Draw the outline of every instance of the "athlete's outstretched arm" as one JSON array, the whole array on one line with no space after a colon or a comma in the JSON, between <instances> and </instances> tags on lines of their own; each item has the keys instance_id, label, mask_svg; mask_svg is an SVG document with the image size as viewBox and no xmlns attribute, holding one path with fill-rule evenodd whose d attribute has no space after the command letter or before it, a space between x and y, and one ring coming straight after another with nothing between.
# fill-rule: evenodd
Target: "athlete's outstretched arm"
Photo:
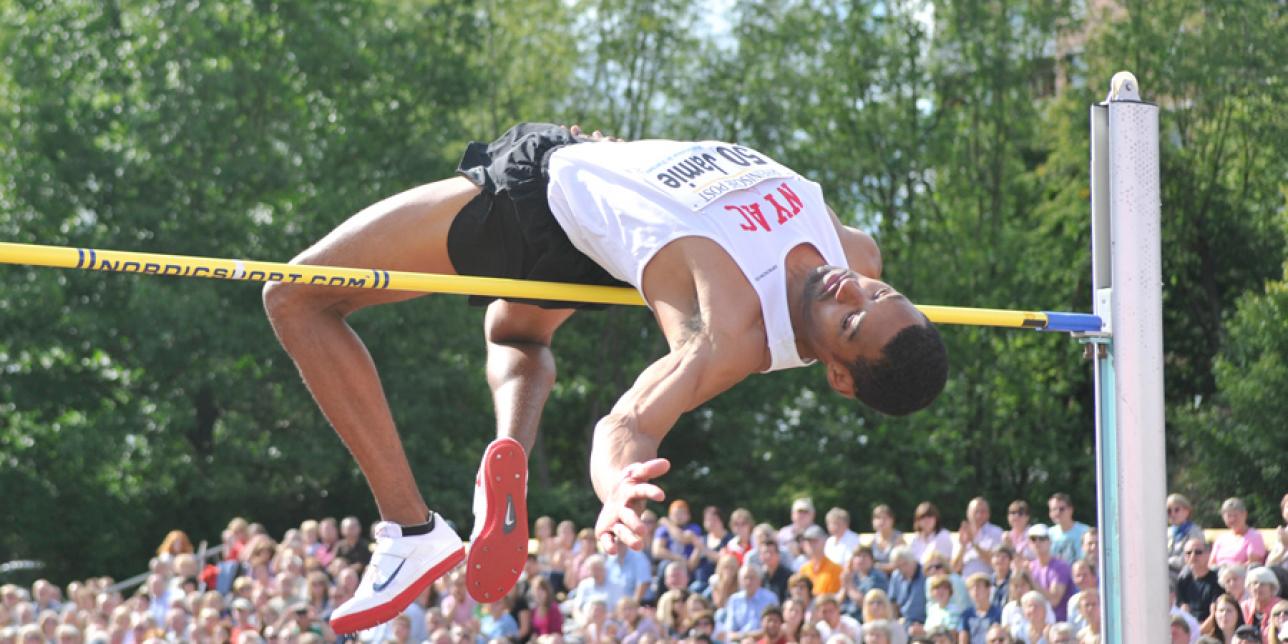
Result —
<instances>
[{"instance_id":1,"label":"athlete's outstretched arm","mask_svg":"<svg viewBox=\"0 0 1288 644\"><path fill-rule=\"evenodd\" d=\"M709 392L723 390L729 386L713 381L719 378L714 369L714 346L704 335L697 335L655 362L642 372L634 384L617 402L610 413L597 423L592 444L590 471L594 488L603 505L596 527L596 535L607 552L615 554L618 541L637 550L645 543L644 526L639 516L640 506L647 499L660 502L665 498L662 489L648 481L666 473L670 466L668 461L656 458L659 444L681 415L711 397Z\"/></svg>"}]
</instances>

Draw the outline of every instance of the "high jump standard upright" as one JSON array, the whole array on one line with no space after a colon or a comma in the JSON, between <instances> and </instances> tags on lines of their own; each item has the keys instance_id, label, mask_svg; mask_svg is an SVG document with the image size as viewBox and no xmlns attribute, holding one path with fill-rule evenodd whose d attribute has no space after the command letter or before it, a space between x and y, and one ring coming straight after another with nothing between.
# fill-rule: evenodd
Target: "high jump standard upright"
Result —
<instances>
[{"instance_id":1,"label":"high jump standard upright","mask_svg":"<svg viewBox=\"0 0 1288 644\"><path fill-rule=\"evenodd\" d=\"M1161 296L1160 174L1158 106L1141 100L1136 78L1126 71L1115 74L1107 101L1091 106L1091 197L1094 312L1103 320L1102 332L1083 337L1095 350L1096 427L1102 640L1108 644L1164 642L1169 633L1165 506L1166 488Z\"/></svg>"}]
</instances>

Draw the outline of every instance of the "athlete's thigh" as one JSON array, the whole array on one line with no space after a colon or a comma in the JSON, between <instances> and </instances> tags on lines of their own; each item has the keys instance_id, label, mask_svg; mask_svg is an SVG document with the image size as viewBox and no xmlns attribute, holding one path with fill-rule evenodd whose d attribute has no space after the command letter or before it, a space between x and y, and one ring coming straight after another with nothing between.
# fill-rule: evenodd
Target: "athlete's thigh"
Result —
<instances>
[{"instance_id":1,"label":"athlete's thigh","mask_svg":"<svg viewBox=\"0 0 1288 644\"><path fill-rule=\"evenodd\" d=\"M490 343L510 343L517 342L550 345L555 331L574 313L576 309L545 309L535 305L497 300L488 305L485 321L485 338Z\"/></svg>"},{"instance_id":2,"label":"athlete's thigh","mask_svg":"<svg viewBox=\"0 0 1288 644\"><path fill-rule=\"evenodd\" d=\"M358 212L293 259L292 263L326 265L455 275L447 250L448 231L455 217L465 205L479 193L479 188L465 178L456 177L416 187L389 197ZM347 311L372 305L410 299L423 293L353 289L319 286L302 286L319 298L330 299Z\"/></svg>"}]
</instances>

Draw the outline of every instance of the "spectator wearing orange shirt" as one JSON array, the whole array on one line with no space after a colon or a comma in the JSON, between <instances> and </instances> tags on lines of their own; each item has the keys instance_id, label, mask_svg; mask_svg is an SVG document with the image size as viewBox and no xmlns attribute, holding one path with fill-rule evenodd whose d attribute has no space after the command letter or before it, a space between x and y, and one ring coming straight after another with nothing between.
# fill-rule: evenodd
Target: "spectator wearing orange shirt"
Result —
<instances>
[{"instance_id":1,"label":"spectator wearing orange shirt","mask_svg":"<svg viewBox=\"0 0 1288 644\"><path fill-rule=\"evenodd\" d=\"M810 579L812 583L814 594L819 595L832 594L838 592L841 588L842 567L826 557L824 548L827 535L825 531L816 525L811 525L804 531L802 544L804 548L804 552L808 559L798 572L802 575Z\"/></svg>"}]
</instances>

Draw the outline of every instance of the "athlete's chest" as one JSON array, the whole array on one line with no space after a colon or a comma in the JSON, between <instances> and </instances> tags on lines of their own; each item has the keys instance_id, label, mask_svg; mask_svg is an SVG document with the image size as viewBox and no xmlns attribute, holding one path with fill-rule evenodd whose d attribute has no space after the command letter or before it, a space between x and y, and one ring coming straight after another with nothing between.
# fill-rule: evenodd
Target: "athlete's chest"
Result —
<instances>
[{"instance_id":1,"label":"athlete's chest","mask_svg":"<svg viewBox=\"0 0 1288 644\"><path fill-rule=\"evenodd\" d=\"M758 294L739 267L722 247L707 238L691 237L673 241L658 252L643 272L642 289L669 344L673 349L700 334L715 343L716 348L733 360L744 362L754 371L770 362L763 316Z\"/></svg>"}]
</instances>

